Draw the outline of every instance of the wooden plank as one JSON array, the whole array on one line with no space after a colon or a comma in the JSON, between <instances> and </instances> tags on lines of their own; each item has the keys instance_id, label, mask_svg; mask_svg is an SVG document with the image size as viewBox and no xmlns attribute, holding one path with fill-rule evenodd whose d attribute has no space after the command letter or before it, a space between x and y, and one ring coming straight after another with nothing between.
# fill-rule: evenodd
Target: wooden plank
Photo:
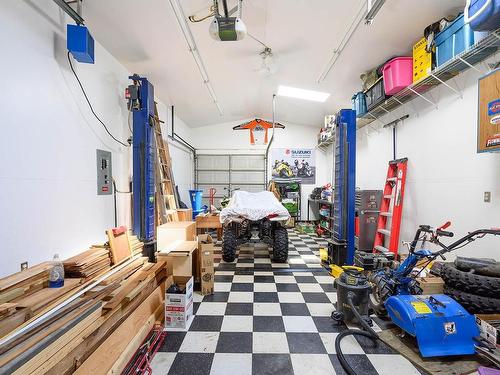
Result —
<instances>
[{"instance_id":1,"label":"wooden plank","mask_svg":"<svg viewBox=\"0 0 500 375\"><path fill-rule=\"evenodd\" d=\"M103 321L93 333L85 336L83 340L68 354L65 355L63 359L53 366L47 373L53 375L61 375L72 374L80 364L84 362L107 337L109 337L110 333L122 322L161 284L162 294L174 282L170 276L165 282L159 282L155 279L142 291L140 295L124 307L112 310L103 315Z\"/></svg>"},{"instance_id":2,"label":"wooden plank","mask_svg":"<svg viewBox=\"0 0 500 375\"><path fill-rule=\"evenodd\" d=\"M142 269L139 270L124 283L126 283L114 297L104 305L103 310L110 310L115 308L123 302L128 302L140 292L143 288L147 282L148 282L157 275L159 271L165 268L165 262L158 262L160 263L153 264L149 263L144 265ZM153 277L147 277L151 275ZM140 284L144 284L141 286Z\"/></svg>"},{"instance_id":3,"label":"wooden plank","mask_svg":"<svg viewBox=\"0 0 500 375\"><path fill-rule=\"evenodd\" d=\"M138 350L142 343L147 337L149 333L157 322L163 321L164 317L164 307L162 303L142 326L136 334L130 341L127 346L122 352L111 368L106 372L111 375L116 374L121 374L134 354Z\"/></svg>"},{"instance_id":4,"label":"wooden plank","mask_svg":"<svg viewBox=\"0 0 500 375\"><path fill-rule=\"evenodd\" d=\"M164 289L158 286L154 291L140 306L131 313L127 318L87 359L76 371L74 375L82 375L102 373L109 371L133 338L144 326L152 326L156 320L156 316L155 312L163 305L164 295Z\"/></svg>"},{"instance_id":5,"label":"wooden plank","mask_svg":"<svg viewBox=\"0 0 500 375\"><path fill-rule=\"evenodd\" d=\"M32 314L31 310L28 308L22 308L17 311L13 314L1 320L0 325L0 338L6 335L11 332L30 318Z\"/></svg>"},{"instance_id":6,"label":"wooden plank","mask_svg":"<svg viewBox=\"0 0 500 375\"><path fill-rule=\"evenodd\" d=\"M52 262L46 262L36 265L25 270L11 275L4 278L0 279L0 292L6 291L10 288L23 286L31 284L41 279L48 279L49 272L52 266Z\"/></svg>"},{"instance_id":7,"label":"wooden plank","mask_svg":"<svg viewBox=\"0 0 500 375\"><path fill-rule=\"evenodd\" d=\"M108 236L110 246L110 250L113 262L113 264L118 264L127 259L131 257L132 253L129 247L128 234L127 229L122 233L115 236L112 229L106 231Z\"/></svg>"},{"instance_id":8,"label":"wooden plank","mask_svg":"<svg viewBox=\"0 0 500 375\"><path fill-rule=\"evenodd\" d=\"M114 282L119 281L121 281L127 278L132 274L136 272L139 268L141 268L146 261L147 261L147 257L142 257L134 261L124 268L107 279L101 282L100 284L103 285L107 285Z\"/></svg>"},{"instance_id":9,"label":"wooden plank","mask_svg":"<svg viewBox=\"0 0 500 375\"><path fill-rule=\"evenodd\" d=\"M25 288L19 287L21 288L12 289L8 291L1 294L0 297L0 303L6 303L11 301L18 297L23 295L25 291Z\"/></svg>"},{"instance_id":10,"label":"wooden plank","mask_svg":"<svg viewBox=\"0 0 500 375\"><path fill-rule=\"evenodd\" d=\"M0 318L3 318L11 314L16 311L16 307L19 305L15 303L3 303L1 304L0 305Z\"/></svg>"},{"instance_id":11,"label":"wooden plank","mask_svg":"<svg viewBox=\"0 0 500 375\"><path fill-rule=\"evenodd\" d=\"M28 307L35 313L41 308L56 299L60 297L64 294L82 284L82 279L73 279L69 278L64 280L64 285L59 288L45 288L41 290L31 294L25 297L23 296L12 300L22 306Z\"/></svg>"},{"instance_id":12,"label":"wooden plank","mask_svg":"<svg viewBox=\"0 0 500 375\"><path fill-rule=\"evenodd\" d=\"M76 336L86 327L99 318L101 315L100 303L89 315L85 316L74 324L68 324L68 328L61 336L61 330L56 332L59 337L30 360L26 362L19 368L12 374L17 375L33 374L42 364L55 355L69 342ZM81 318L82 316L77 317Z\"/></svg>"},{"instance_id":13,"label":"wooden plank","mask_svg":"<svg viewBox=\"0 0 500 375\"><path fill-rule=\"evenodd\" d=\"M487 361L478 356L472 356L466 357L462 356L457 359L456 357L446 357L422 358L419 353L415 340L409 334L402 338L398 335L399 329L395 328L394 329L384 330L378 334L381 339L384 342L406 358L420 369L431 375L439 375L443 374L454 375L464 375L474 373L480 365L489 366Z\"/></svg>"},{"instance_id":14,"label":"wooden plank","mask_svg":"<svg viewBox=\"0 0 500 375\"><path fill-rule=\"evenodd\" d=\"M49 320L43 327L39 327L26 333L2 346L0 359L0 367L4 366L18 357L21 356L27 360L29 360L28 355L23 355L28 351L53 333L58 331L68 323L82 314L93 305L96 304L92 301L87 301L87 302L70 310L69 313L54 319ZM36 352L31 351L31 357L35 356Z\"/></svg>"}]
</instances>

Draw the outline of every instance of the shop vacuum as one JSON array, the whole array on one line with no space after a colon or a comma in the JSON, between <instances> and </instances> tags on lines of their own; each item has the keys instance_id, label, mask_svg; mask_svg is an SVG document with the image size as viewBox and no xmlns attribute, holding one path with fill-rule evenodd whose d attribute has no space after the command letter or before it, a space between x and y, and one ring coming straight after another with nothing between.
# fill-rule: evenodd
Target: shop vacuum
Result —
<instances>
[{"instance_id":1,"label":"shop vacuum","mask_svg":"<svg viewBox=\"0 0 500 375\"><path fill-rule=\"evenodd\" d=\"M332 312L332 317L339 325L341 322L358 324L365 330L355 329L349 329L340 333L337 337L335 343L335 349L339 360L346 373L350 375L357 375L347 362L341 350L340 344L342 339L347 336L354 335L366 337L373 341L375 346L377 346L378 337L371 327L372 322L369 316L369 296L371 291L371 287L366 276L363 275L359 270L353 269L345 269L344 271L334 283L337 293L336 311Z\"/></svg>"}]
</instances>

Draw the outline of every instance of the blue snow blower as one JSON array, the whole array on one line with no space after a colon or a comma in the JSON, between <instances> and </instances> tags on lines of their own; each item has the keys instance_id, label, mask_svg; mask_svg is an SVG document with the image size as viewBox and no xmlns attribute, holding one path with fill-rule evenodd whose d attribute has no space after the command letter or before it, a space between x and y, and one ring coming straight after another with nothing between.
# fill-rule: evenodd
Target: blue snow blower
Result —
<instances>
[{"instance_id":1,"label":"blue snow blower","mask_svg":"<svg viewBox=\"0 0 500 375\"><path fill-rule=\"evenodd\" d=\"M445 261L444 254L463 246L488 234L500 235L500 229L483 229L472 232L447 246L440 242L439 236L453 237L453 233L444 230L452 223L448 222L434 231L429 225L421 225L417 231L413 241L409 245L409 256L396 270L386 269L376 271L371 278L373 287L370 296L370 305L379 316L388 315L395 324L410 335L416 338L420 352L423 357L462 355L476 354L475 342L474 338L479 336L479 332L474 316L470 314L455 300L445 294L422 295L422 290L415 278L419 275L412 272L417 263L422 260L428 260L427 265L439 256ZM417 243L421 241L423 247L428 238L430 234L430 242L442 248L435 253L425 249L415 250Z\"/></svg>"},{"instance_id":2,"label":"blue snow blower","mask_svg":"<svg viewBox=\"0 0 500 375\"><path fill-rule=\"evenodd\" d=\"M385 304L388 314L393 322L407 333L416 338L422 357L428 357L458 355L468 355L475 354L475 345L474 338L480 335L474 316L470 314L457 302L447 295L438 294L430 296L410 295L389 296Z\"/></svg>"}]
</instances>

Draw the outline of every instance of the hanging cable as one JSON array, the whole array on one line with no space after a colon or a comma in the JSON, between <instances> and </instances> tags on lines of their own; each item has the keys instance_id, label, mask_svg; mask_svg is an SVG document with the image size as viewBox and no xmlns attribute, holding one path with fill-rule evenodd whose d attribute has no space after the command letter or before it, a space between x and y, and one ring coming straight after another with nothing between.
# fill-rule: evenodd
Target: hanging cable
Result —
<instances>
[{"instance_id":1,"label":"hanging cable","mask_svg":"<svg viewBox=\"0 0 500 375\"><path fill-rule=\"evenodd\" d=\"M98 116L95 112L88 97L80 80L75 70L71 61L70 53L68 50L67 57L68 61L71 69L80 87L85 98L92 113L95 117L102 125L110 137L118 143L124 146L125 147L130 147L130 144L127 144L121 141L114 137L105 124Z\"/></svg>"}]
</instances>

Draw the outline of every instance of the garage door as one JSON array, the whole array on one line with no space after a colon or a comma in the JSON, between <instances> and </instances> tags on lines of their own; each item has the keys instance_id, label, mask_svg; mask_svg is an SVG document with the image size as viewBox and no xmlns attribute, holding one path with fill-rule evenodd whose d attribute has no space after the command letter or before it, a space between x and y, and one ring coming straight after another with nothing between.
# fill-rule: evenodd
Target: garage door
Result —
<instances>
[{"instance_id":1,"label":"garage door","mask_svg":"<svg viewBox=\"0 0 500 375\"><path fill-rule=\"evenodd\" d=\"M216 188L215 205L218 206L223 196L227 194L229 188L232 192L236 189L252 192L258 192L266 189L265 176L265 159L264 155L252 155L232 154L218 155L198 154L196 161L196 187L203 190L203 204L208 205L209 199L209 188Z\"/></svg>"}]
</instances>

